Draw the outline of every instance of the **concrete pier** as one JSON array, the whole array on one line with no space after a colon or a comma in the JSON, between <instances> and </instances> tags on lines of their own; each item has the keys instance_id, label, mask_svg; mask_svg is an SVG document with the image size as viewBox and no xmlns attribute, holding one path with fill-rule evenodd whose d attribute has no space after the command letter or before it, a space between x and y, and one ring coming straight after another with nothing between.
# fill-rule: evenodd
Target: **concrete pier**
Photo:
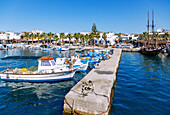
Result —
<instances>
[{"instance_id":1,"label":"concrete pier","mask_svg":"<svg viewBox=\"0 0 170 115\"><path fill-rule=\"evenodd\" d=\"M94 69L92 70L81 80L66 94L64 102L64 109L63 114L72 114L70 113L79 114L101 114L105 115L109 114L110 107L111 107L113 92L114 85L116 81L116 76L118 69L122 51L121 49L114 49L114 52L112 56L111 54L111 59L103 61L99 64L100 66L100 68L98 69Z\"/></svg>"}]
</instances>

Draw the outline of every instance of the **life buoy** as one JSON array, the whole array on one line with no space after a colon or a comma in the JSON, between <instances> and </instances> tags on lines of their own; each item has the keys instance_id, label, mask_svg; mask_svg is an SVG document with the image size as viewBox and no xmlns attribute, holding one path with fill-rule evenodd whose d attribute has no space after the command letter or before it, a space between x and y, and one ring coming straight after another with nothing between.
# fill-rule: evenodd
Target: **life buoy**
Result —
<instances>
[{"instance_id":1,"label":"life buoy","mask_svg":"<svg viewBox=\"0 0 170 115\"><path fill-rule=\"evenodd\" d=\"M52 60L53 58L54 57L50 57L46 56L48 57L45 56L40 58L42 59L40 60Z\"/></svg>"}]
</instances>

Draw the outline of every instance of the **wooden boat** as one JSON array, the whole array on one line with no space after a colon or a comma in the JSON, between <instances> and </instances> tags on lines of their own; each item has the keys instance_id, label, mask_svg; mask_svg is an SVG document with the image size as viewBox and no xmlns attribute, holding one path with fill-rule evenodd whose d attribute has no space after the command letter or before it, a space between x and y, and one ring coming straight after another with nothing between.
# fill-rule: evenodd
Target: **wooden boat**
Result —
<instances>
[{"instance_id":1,"label":"wooden boat","mask_svg":"<svg viewBox=\"0 0 170 115\"><path fill-rule=\"evenodd\" d=\"M146 48L141 48L139 51L141 54L149 56L155 56L159 54L162 50L163 49L159 49L144 47Z\"/></svg>"},{"instance_id":2,"label":"wooden boat","mask_svg":"<svg viewBox=\"0 0 170 115\"><path fill-rule=\"evenodd\" d=\"M29 70L25 68L19 69L18 68L12 69L8 69L1 72L0 73L0 79L4 81L14 81L21 82L19 81L26 82L53 82L65 80L69 80L69 79L73 78L74 75L78 68L69 68L65 66L61 67L57 67L53 58L49 57L40 57L42 58L38 60L38 70L32 71Z\"/></svg>"}]
</instances>

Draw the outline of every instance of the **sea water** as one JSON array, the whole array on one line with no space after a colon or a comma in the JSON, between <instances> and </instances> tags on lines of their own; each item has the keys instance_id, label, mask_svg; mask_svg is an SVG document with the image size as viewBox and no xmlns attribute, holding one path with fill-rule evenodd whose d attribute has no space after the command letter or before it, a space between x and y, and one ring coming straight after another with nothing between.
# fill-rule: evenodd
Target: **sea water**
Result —
<instances>
[{"instance_id":1,"label":"sea water","mask_svg":"<svg viewBox=\"0 0 170 115\"><path fill-rule=\"evenodd\" d=\"M149 57L142 55L139 53L122 53L122 55L116 82L114 96L112 101L112 105L111 109L110 114L124 115L125 114L142 114L140 115L149 114L158 115L163 114L165 115L170 113L170 77L170 58L163 55L154 57ZM64 97L74 85L88 73L92 69L88 67L88 69L85 73L77 72L74 79L72 80L53 83L42 83L12 82L8 82L0 81L0 114L22 114L26 115L28 114L35 115L39 114L43 115L50 114L54 114L58 115L62 114L64 101ZM69 57L70 54L74 54L74 51L64 51L66 52L53 51L45 52L37 50L38 51L33 51L17 49L14 49L6 51L0 50L0 59L6 55L14 56L15 55L21 55L42 56L63 57ZM38 66L38 60L0 60L0 72L8 68L6 67L13 68L17 67L21 68L33 66Z\"/></svg>"}]
</instances>

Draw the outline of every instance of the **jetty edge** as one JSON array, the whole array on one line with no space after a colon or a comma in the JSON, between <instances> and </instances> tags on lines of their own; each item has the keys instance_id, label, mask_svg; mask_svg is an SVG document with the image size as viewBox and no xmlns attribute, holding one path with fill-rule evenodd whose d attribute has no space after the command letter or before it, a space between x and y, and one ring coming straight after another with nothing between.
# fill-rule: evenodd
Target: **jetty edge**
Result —
<instances>
[{"instance_id":1,"label":"jetty edge","mask_svg":"<svg viewBox=\"0 0 170 115\"><path fill-rule=\"evenodd\" d=\"M113 94L114 92L114 86L116 81L116 77L118 70L119 65L121 57L122 49L114 49L114 53L111 55L111 59L100 62L99 66L101 67L98 69L93 69L70 90L66 95L64 101L64 107L63 114L99 114L108 115L111 107ZM82 86L88 83L89 83L89 80L92 85L87 89L89 90L84 93L84 90L82 93Z\"/></svg>"}]
</instances>

